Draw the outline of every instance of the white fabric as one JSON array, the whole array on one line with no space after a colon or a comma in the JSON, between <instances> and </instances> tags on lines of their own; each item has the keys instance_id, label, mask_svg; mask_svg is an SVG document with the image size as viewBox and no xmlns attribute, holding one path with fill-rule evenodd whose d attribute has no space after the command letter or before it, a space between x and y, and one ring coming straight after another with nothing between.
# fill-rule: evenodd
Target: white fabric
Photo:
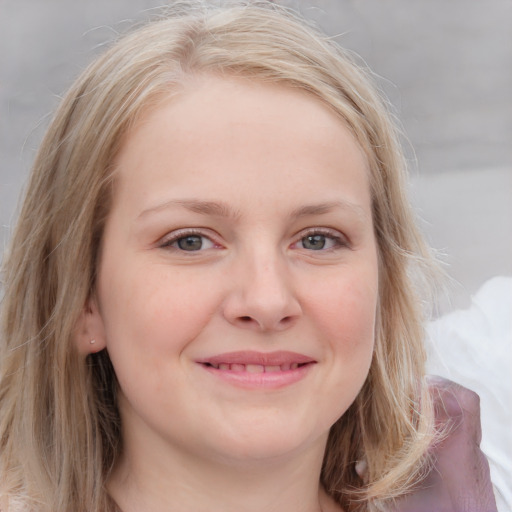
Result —
<instances>
[{"instance_id":1,"label":"white fabric","mask_svg":"<svg viewBox=\"0 0 512 512\"><path fill-rule=\"evenodd\" d=\"M428 373L439 375L459 383L479 394L481 402L482 441L481 448L488 458L499 512L512 512L512 277L495 277L485 283L475 296L469 309L455 311L430 323L427 330L427 348L429 355L427 369Z\"/></svg>"}]
</instances>

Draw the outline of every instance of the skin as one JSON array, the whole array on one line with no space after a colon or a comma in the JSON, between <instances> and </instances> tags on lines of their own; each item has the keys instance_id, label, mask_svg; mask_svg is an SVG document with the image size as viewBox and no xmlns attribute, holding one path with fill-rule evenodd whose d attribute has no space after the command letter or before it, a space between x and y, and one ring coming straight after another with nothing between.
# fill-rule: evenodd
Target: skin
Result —
<instances>
[{"instance_id":1,"label":"skin","mask_svg":"<svg viewBox=\"0 0 512 512\"><path fill-rule=\"evenodd\" d=\"M325 105L305 93L281 86L203 76L186 84L184 90L147 113L128 135L117 159L117 177L113 205L106 224L98 274L97 292L87 308L85 333L96 340L94 350L108 349L120 384L120 411L123 427L123 452L108 486L123 512L156 511L339 511L319 486L319 475L329 428L349 407L366 379L373 351L378 285L377 250L373 230L366 160L348 129ZM216 355L241 350L264 352L284 350L303 354L315 361L298 381L275 389L256 385L248 388L224 381L196 361ZM182 250L185 235L200 250Z\"/></svg>"},{"instance_id":2,"label":"skin","mask_svg":"<svg viewBox=\"0 0 512 512\"><path fill-rule=\"evenodd\" d=\"M372 352L377 290L377 267L365 160L345 126L315 99L286 88L211 77L189 83L185 92L148 113L128 136L118 159L118 178L113 208L106 226L96 295L85 308L77 341L83 354L108 348L121 385L120 396L124 449L107 488L124 512L148 510L242 511L262 510L335 512L341 510L318 485L328 427L347 409L366 377ZM477 395L453 383L436 377L430 384L439 428L449 428L443 440L431 448L433 468L412 493L396 501L393 511L495 512L496 508L486 459L479 447L481 435ZM294 350L316 359L304 380L276 389L234 386L204 371L196 359L238 349L268 352L277 349ZM194 227L191 240L194 251L183 251L184 235ZM312 247L307 236L317 235L325 247ZM298 215L297 209L324 204ZM212 210L212 201L223 206Z\"/></svg>"}]
</instances>

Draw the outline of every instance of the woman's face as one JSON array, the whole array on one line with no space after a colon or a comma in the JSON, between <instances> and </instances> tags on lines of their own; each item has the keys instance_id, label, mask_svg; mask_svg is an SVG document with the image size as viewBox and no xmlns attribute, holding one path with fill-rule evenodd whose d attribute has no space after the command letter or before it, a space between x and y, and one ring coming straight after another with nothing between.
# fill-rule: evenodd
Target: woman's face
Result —
<instances>
[{"instance_id":1,"label":"woman's face","mask_svg":"<svg viewBox=\"0 0 512 512\"><path fill-rule=\"evenodd\" d=\"M148 112L128 135L116 162L118 173L112 209L106 224L98 278L96 319L101 327L94 337L107 347L119 381L125 450L169 450L210 459L254 459L283 456L314 446L324 447L329 428L348 409L365 381L372 357L378 286L377 249L372 226L371 203L365 158L347 128L325 105L307 94L283 86L209 77L187 84L183 92Z\"/></svg>"}]
</instances>

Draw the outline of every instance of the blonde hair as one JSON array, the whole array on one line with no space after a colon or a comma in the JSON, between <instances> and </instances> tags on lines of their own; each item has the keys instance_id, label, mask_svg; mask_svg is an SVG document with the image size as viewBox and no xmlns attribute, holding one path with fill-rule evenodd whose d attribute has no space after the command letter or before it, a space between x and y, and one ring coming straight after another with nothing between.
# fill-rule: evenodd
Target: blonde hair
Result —
<instances>
[{"instance_id":1,"label":"blonde hair","mask_svg":"<svg viewBox=\"0 0 512 512\"><path fill-rule=\"evenodd\" d=\"M94 288L97 258L114 185L113 161L124 137L141 112L151 107L178 88L189 74L210 73L283 84L306 91L328 105L350 129L368 158L375 230L380 260L379 302L374 355L367 381L353 404L331 429L321 475L323 487L346 510L379 510L417 482L425 465L425 454L432 437L432 412L425 384L422 315L417 289L428 281L414 281L431 267L430 256L418 232L406 197L404 160L393 123L369 76L346 51L289 12L268 2L252 2L224 8L181 4L171 12L126 36L89 66L65 96L42 143L34 165L24 203L5 263L1 332L0 431L0 469L2 493L16 499L23 497L30 508L45 511L105 512L113 509L104 486L120 448L120 429L116 398L117 381L106 351L83 358L72 342L76 323ZM355 471L357 463L367 466L363 475Z\"/></svg>"}]
</instances>

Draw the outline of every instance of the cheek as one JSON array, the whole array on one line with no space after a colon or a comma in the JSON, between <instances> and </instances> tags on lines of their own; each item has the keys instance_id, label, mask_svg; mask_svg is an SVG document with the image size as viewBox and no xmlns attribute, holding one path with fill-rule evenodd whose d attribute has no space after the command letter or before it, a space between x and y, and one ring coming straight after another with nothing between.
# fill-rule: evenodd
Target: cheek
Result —
<instances>
[{"instance_id":1,"label":"cheek","mask_svg":"<svg viewBox=\"0 0 512 512\"><path fill-rule=\"evenodd\" d=\"M378 293L376 284L354 282L350 280L343 289L344 293L338 299L339 308L338 313L339 323L338 327L342 332L346 333L346 341L354 343L356 347L359 341L364 342L370 341L373 346Z\"/></svg>"},{"instance_id":2,"label":"cheek","mask_svg":"<svg viewBox=\"0 0 512 512\"><path fill-rule=\"evenodd\" d=\"M313 324L314 333L323 348L322 361L325 371L321 374L322 381L319 385L323 391L316 395L317 407L325 413L317 416L320 428L329 429L347 410L356 398L368 376L374 349L375 329L378 289L376 272L358 272L352 267L351 272L338 272L329 279L329 286L322 290L316 289L315 295L311 294L308 306Z\"/></svg>"},{"instance_id":3,"label":"cheek","mask_svg":"<svg viewBox=\"0 0 512 512\"><path fill-rule=\"evenodd\" d=\"M370 368L374 349L376 315L378 298L378 274L376 265L360 266L353 266L331 276L328 287L321 292L317 290L317 296L312 299L311 307L314 311L315 324L322 339L327 373L326 386L324 398L326 408L331 412L329 428L348 408L355 399L366 379Z\"/></svg>"},{"instance_id":4,"label":"cheek","mask_svg":"<svg viewBox=\"0 0 512 512\"><path fill-rule=\"evenodd\" d=\"M377 272L370 267L369 271L359 272L355 271L343 272L333 276L328 280L329 286L310 295L309 306L314 312L316 322L336 350L342 349L348 353L373 349L374 335L378 295Z\"/></svg>"},{"instance_id":5,"label":"cheek","mask_svg":"<svg viewBox=\"0 0 512 512\"><path fill-rule=\"evenodd\" d=\"M202 284L175 273L169 275L169 269L163 266L150 273L148 264L137 269L134 265L129 268L111 267L110 278L104 281L102 311L104 318L107 348L123 394L134 409L143 411L157 403L175 407L176 396L168 391L179 387L186 369L181 354L198 336L214 312L216 301L212 287L203 288Z\"/></svg>"},{"instance_id":6,"label":"cheek","mask_svg":"<svg viewBox=\"0 0 512 512\"><path fill-rule=\"evenodd\" d=\"M119 357L127 361L152 360L157 368L169 361L173 361L189 343L196 337L215 310L216 301L211 287L204 287L187 276L169 272L165 265L157 266L150 272L151 265L142 265L141 267L131 266L130 268L112 267L104 273L110 277L103 281L102 298L102 315L105 320L107 346L112 358Z\"/></svg>"}]
</instances>

